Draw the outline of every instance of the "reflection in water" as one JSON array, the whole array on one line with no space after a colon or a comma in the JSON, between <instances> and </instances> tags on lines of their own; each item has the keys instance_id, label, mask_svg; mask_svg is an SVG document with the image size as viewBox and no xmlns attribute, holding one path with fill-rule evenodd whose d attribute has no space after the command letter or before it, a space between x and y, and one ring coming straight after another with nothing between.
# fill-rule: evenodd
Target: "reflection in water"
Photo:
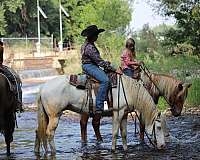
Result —
<instances>
[{"instance_id":1,"label":"reflection in water","mask_svg":"<svg viewBox=\"0 0 200 160\"><path fill-rule=\"evenodd\" d=\"M104 143L96 143L96 139L92 127L91 123L91 119L89 119L88 128L88 140L87 144L82 144L81 141L80 134L79 117L62 116L60 120L59 125L56 131L55 137L55 141L57 152L56 156L51 156L49 152L46 156L43 150L39 155L35 155L33 151L34 149L35 132L36 124L36 116L37 116L35 112L26 112L21 114L21 117L18 118L18 122L19 128L17 128L14 134L14 140L11 145L11 150L12 154L10 158L18 160L25 159L34 159L59 160L63 159L68 160L80 159L84 160L103 159L113 160L124 159L182 159L199 159L200 145L200 116L196 115L185 115L177 118L173 117L168 118L168 123L170 128L171 140L167 145L167 147L165 150L159 151L145 144L140 144L138 137L134 135L134 123L129 119L128 126L128 132L127 136L128 144L128 151L125 153L123 150L121 139L119 136L118 140L118 144L117 149L115 153L111 153L112 137L112 129L111 118L102 118L101 132L103 137ZM0 136L0 159L6 159L6 150L4 141L3 136Z\"/></svg>"}]
</instances>

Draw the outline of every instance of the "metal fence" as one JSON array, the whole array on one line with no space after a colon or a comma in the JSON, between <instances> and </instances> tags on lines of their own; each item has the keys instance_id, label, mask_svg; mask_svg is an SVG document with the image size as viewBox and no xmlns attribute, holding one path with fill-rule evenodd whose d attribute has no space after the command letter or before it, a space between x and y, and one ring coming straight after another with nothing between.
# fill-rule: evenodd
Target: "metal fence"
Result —
<instances>
[{"instance_id":1,"label":"metal fence","mask_svg":"<svg viewBox=\"0 0 200 160\"><path fill-rule=\"evenodd\" d=\"M58 44L58 42L51 36L51 37L40 38L40 46L38 46L38 38L33 37L15 38L0 38L4 43L4 64L17 70L32 69L48 68L52 66L57 59L65 59L65 58L71 51L75 49L73 45L69 42L65 43L64 41L63 46L63 51L60 51Z\"/></svg>"},{"instance_id":2,"label":"metal fence","mask_svg":"<svg viewBox=\"0 0 200 160\"><path fill-rule=\"evenodd\" d=\"M1 38L1 39L4 43L4 55L5 59L21 59L26 58L39 57L50 56L54 54L53 43L53 37L54 36L50 37L41 38L40 51L39 53L38 50L38 38L33 37L29 38L30 37L18 38Z\"/></svg>"}]
</instances>

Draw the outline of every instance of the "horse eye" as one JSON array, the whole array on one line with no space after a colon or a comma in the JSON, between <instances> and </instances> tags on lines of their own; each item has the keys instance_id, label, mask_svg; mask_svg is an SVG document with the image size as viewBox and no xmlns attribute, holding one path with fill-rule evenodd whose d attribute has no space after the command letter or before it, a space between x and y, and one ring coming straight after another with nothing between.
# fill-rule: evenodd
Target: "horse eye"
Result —
<instances>
[{"instance_id":1,"label":"horse eye","mask_svg":"<svg viewBox=\"0 0 200 160\"><path fill-rule=\"evenodd\" d=\"M180 96L177 98L180 100L183 98Z\"/></svg>"}]
</instances>

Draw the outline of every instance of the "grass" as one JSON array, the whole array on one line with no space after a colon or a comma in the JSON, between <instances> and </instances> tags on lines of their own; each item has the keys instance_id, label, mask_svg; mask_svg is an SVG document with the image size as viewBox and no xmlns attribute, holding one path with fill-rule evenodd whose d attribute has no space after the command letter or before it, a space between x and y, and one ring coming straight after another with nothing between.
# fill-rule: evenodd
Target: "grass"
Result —
<instances>
[{"instance_id":1,"label":"grass","mask_svg":"<svg viewBox=\"0 0 200 160\"><path fill-rule=\"evenodd\" d=\"M189 90L187 100L187 104L196 106L200 105L200 78L194 78L196 79L192 79L192 85L190 89Z\"/></svg>"}]
</instances>

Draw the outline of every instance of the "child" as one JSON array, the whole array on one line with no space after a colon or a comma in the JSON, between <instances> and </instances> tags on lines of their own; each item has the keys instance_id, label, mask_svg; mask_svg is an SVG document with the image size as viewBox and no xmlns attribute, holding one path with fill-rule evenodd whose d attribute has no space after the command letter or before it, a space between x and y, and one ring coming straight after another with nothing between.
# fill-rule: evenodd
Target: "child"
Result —
<instances>
[{"instance_id":1,"label":"child","mask_svg":"<svg viewBox=\"0 0 200 160\"><path fill-rule=\"evenodd\" d=\"M135 49L135 41L131 38L130 38L126 41L126 45L125 48L122 52L121 57L121 64L122 72L126 75L131 77L137 79L139 78L140 66L141 65L143 64L143 61L138 61L134 58L136 58Z\"/></svg>"}]
</instances>

